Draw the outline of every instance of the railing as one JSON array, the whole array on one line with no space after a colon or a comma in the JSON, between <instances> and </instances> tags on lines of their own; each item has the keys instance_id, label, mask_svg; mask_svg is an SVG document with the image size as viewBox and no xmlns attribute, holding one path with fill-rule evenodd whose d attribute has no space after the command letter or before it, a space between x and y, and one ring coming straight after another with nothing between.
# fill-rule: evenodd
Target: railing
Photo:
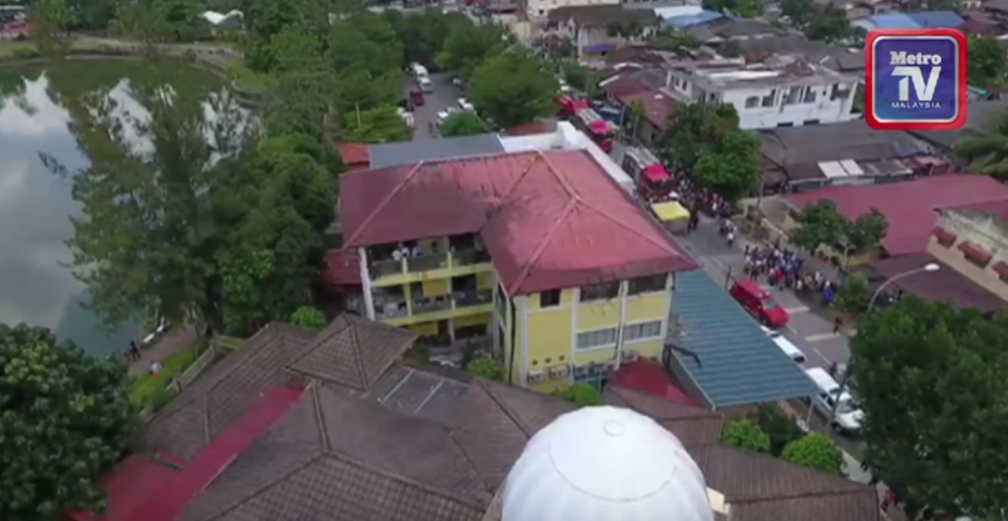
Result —
<instances>
[{"instance_id":1,"label":"railing","mask_svg":"<svg viewBox=\"0 0 1008 521\"><path fill-rule=\"evenodd\" d=\"M370 262L369 271L373 279L384 276L399 274L403 274L403 264L402 260L389 259Z\"/></svg>"},{"instance_id":2,"label":"railing","mask_svg":"<svg viewBox=\"0 0 1008 521\"><path fill-rule=\"evenodd\" d=\"M406 271L413 273L434 270L434 269L445 268L448 266L448 259L446 254L433 254L431 255L422 255L418 257L411 257L406 259Z\"/></svg>"},{"instance_id":3,"label":"railing","mask_svg":"<svg viewBox=\"0 0 1008 521\"><path fill-rule=\"evenodd\" d=\"M198 359L175 378L174 382L181 388L187 387L197 377L212 363L216 356L216 351L212 344L211 344Z\"/></svg>"},{"instance_id":4,"label":"railing","mask_svg":"<svg viewBox=\"0 0 1008 521\"><path fill-rule=\"evenodd\" d=\"M490 255L484 250L468 250L452 253L453 266L462 266L490 262Z\"/></svg>"},{"instance_id":5,"label":"railing","mask_svg":"<svg viewBox=\"0 0 1008 521\"><path fill-rule=\"evenodd\" d=\"M405 305L405 300L401 300L397 301L393 300L385 300L383 301L377 301L374 303L375 309L375 315L376 319L387 319L403 317L407 315L407 309Z\"/></svg>"},{"instance_id":6,"label":"railing","mask_svg":"<svg viewBox=\"0 0 1008 521\"><path fill-rule=\"evenodd\" d=\"M412 313L415 314L432 313L446 310L451 308L451 302L447 299L437 299L429 298L427 299L415 300L412 304Z\"/></svg>"},{"instance_id":7,"label":"railing","mask_svg":"<svg viewBox=\"0 0 1008 521\"><path fill-rule=\"evenodd\" d=\"M492 294L491 290L478 290L472 291L455 293L453 297L457 306L460 307L474 306L489 303L492 301Z\"/></svg>"}]
</instances>

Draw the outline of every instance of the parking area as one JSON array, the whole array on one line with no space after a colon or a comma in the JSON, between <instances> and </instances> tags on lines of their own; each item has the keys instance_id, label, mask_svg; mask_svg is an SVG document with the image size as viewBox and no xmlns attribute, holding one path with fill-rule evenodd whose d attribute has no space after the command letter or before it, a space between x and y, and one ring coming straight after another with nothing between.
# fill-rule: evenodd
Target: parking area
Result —
<instances>
[{"instance_id":1,"label":"parking area","mask_svg":"<svg viewBox=\"0 0 1008 521\"><path fill-rule=\"evenodd\" d=\"M452 84L452 76L447 73L438 73L429 75L432 85L432 92L424 93L424 104L414 108L414 118L415 124L413 140L433 139L438 137L436 130L432 134L431 129L436 127L437 113L451 107L458 107L458 100L462 95L457 87ZM408 99L410 91L418 89L416 82L412 77L404 74L404 96Z\"/></svg>"}]
</instances>

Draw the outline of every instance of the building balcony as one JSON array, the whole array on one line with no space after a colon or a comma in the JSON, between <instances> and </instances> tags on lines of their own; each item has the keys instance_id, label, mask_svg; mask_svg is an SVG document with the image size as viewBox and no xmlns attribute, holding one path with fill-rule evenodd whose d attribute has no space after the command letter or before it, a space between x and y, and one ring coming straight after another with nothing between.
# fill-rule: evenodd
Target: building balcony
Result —
<instances>
[{"instance_id":1,"label":"building balcony","mask_svg":"<svg viewBox=\"0 0 1008 521\"><path fill-rule=\"evenodd\" d=\"M405 259L405 270L409 273L416 273L429 271L449 267L448 254L431 254L429 255L423 255L416 257L412 257Z\"/></svg>"},{"instance_id":2,"label":"building balcony","mask_svg":"<svg viewBox=\"0 0 1008 521\"><path fill-rule=\"evenodd\" d=\"M372 279L376 279L385 276L402 274L404 270L404 261L402 260L386 259L388 260L380 260L371 262L369 266L369 271Z\"/></svg>"},{"instance_id":3,"label":"building balcony","mask_svg":"<svg viewBox=\"0 0 1008 521\"><path fill-rule=\"evenodd\" d=\"M451 255L453 266L464 266L483 263L490 263L490 258L489 253L484 250L469 250L465 251L455 252Z\"/></svg>"},{"instance_id":4,"label":"building balcony","mask_svg":"<svg viewBox=\"0 0 1008 521\"><path fill-rule=\"evenodd\" d=\"M442 311L451 310L451 301L446 298L440 297L433 298L429 298L414 300L411 307L412 315L416 315L441 312Z\"/></svg>"},{"instance_id":5,"label":"building balcony","mask_svg":"<svg viewBox=\"0 0 1008 521\"><path fill-rule=\"evenodd\" d=\"M488 290L480 290L460 292L456 292L453 297L456 307L466 307L492 303L492 291L487 289Z\"/></svg>"},{"instance_id":6,"label":"building balcony","mask_svg":"<svg viewBox=\"0 0 1008 521\"><path fill-rule=\"evenodd\" d=\"M423 255L416 257L407 257L399 260L389 259L375 260L368 263L370 279L375 282L382 281L377 285L384 286L408 283L419 279L419 275L430 278L444 278L464 274L472 274L483 271L489 271L491 259L485 250L467 249L450 254L444 253Z\"/></svg>"},{"instance_id":7,"label":"building balcony","mask_svg":"<svg viewBox=\"0 0 1008 521\"><path fill-rule=\"evenodd\" d=\"M374 303L375 311L375 319L380 321L383 320L399 318L408 316L409 312L404 299L400 300L386 299L376 299Z\"/></svg>"}]
</instances>

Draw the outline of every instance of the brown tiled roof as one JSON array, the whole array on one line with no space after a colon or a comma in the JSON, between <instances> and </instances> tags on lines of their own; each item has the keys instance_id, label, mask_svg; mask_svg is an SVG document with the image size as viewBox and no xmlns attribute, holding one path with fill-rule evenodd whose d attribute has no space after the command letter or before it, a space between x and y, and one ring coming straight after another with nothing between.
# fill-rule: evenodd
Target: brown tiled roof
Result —
<instances>
[{"instance_id":1,"label":"brown tiled roof","mask_svg":"<svg viewBox=\"0 0 1008 521\"><path fill-rule=\"evenodd\" d=\"M398 243L428 237L473 233L480 233L507 294L513 295L693 269L696 265L585 150L551 150L449 159L343 174L340 189L340 211L348 248Z\"/></svg>"},{"instance_id":2,"label":"brown tiled roof","mask_svg":"<svg viewBox=\"0 0 1008 521\"><path fill-rule=\"evenodd\" d=\"M1006 302L987 289L928 254L895 256L873 263L869 268L879 282L911 270L916 270L930 263L938 264L940 269L934 272L923 272L901 277L892 283L895 287L924 299L939 302L949 302L959 308L975 308L984 313L993 313L1006 309Z\"/></svg>"},{"instance_id":3,"label":"brown tiled roof","mask_svg":"<svg viewBox=\"0 0 1008 521\"><path fill-rule=\"evenodd\" d=\"M156 416L143 432L142 440L145 447L188 461L232 423L248 411L261 394L283 385L303 385L313 378L364 391L400 357L413 342L415 335L405 331L351 315L340 315L322 332L316 335L289 325L277 323L269 324L245 342L244 346L208 371Z\"/></svg>"},{"instance_id":4,"label":"brown tiled roof","mask_svg":"<svg viewBox=\"0 0 1008 521\"><path fill-rule=\"evenodd\" d=\"M723 418L720 413L709 410L686 406L645 394L623 388L608 386L604 394L605 403L616 406L630 408L653 418L660 424L675 434L687 448L715 445L719 442Z\"/></svg>"}]
</instances>

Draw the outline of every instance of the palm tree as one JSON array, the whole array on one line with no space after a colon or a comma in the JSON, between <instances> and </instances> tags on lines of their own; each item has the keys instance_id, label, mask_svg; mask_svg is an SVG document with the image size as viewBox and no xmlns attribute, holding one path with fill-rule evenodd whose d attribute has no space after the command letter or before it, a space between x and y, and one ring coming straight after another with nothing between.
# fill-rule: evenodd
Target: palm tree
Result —
<instances>
[{"instance_id":1,"label":"palm tree","mask_svg":"<svg viewBox=\"0 0 1008 521\"><path fill-rule=\"evenodd\" d=\"M953 156L968 162L966 169L969 173L989 175L1003 181L1008 181L1008 109L997 113L988 120L980 130L968 130L954 145L952 150Z\"/></svg>"}]
</instances>

